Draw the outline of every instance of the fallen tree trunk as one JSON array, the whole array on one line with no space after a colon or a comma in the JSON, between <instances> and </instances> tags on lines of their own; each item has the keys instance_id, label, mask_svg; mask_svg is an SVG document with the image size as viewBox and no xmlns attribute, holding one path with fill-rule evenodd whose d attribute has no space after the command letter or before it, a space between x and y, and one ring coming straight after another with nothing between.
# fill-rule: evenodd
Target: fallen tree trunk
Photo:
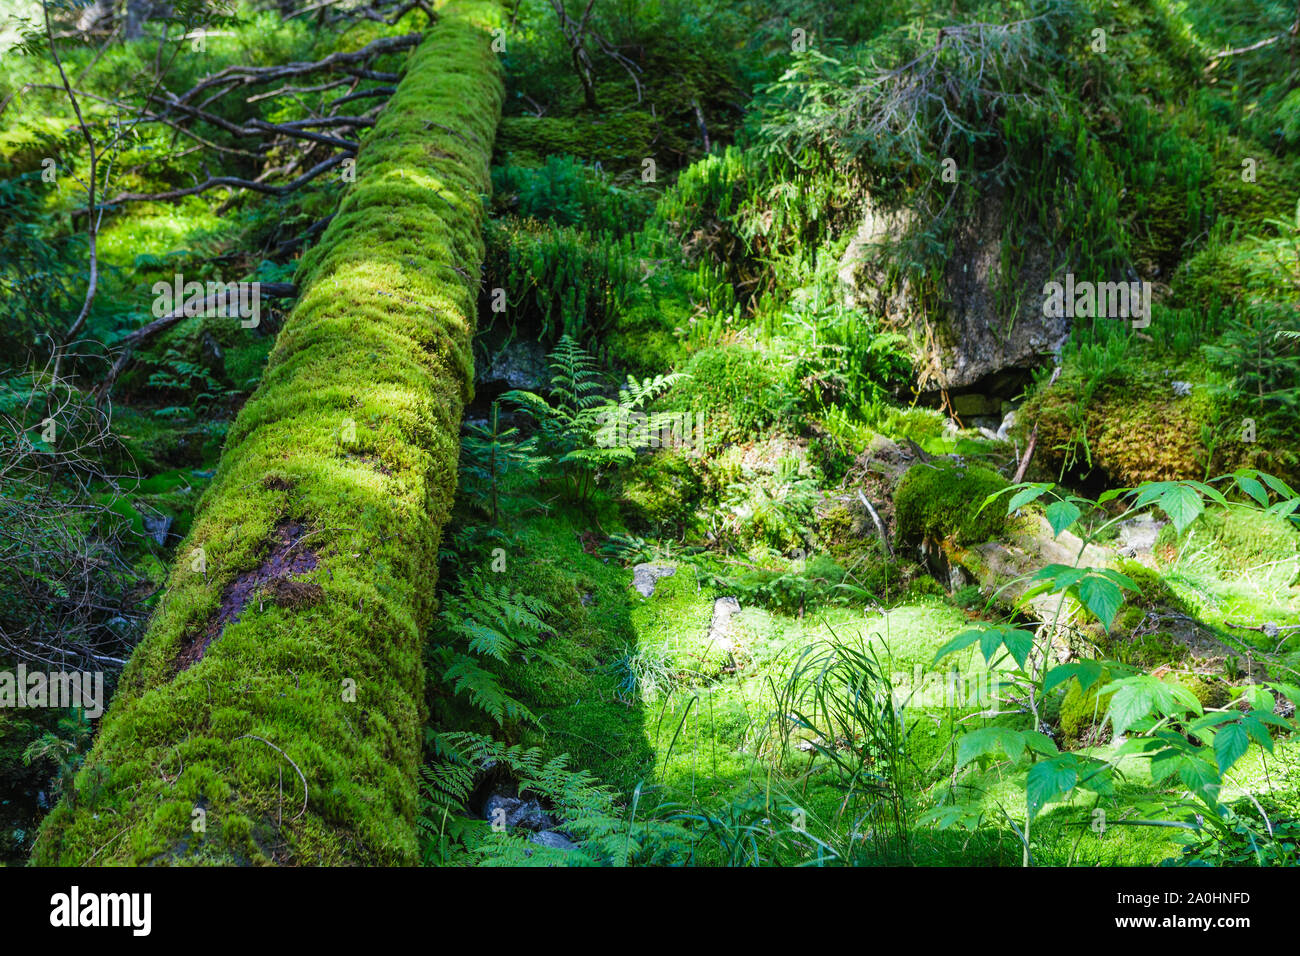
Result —
<instances>
[{"instance_id":1,"label":"fallen tree trunk","mask_svg":"<svg viewBox=\"0 0 1300 956\"><path fill-rule=\"evenodd\" d=\"M31 860L42 865L198 863L409 864L416 862L417 771L424 689L420 650L434 603L438 541L455 493L461 414L472 385L470 347L483 251L480 229L490 154L504 93L490 34L501 16L495 3L452 0L411 58L404 78L358 154L355 177L321 240L303 259L295 279L301 297L285 324L259 387L230 430L216 478L204 498L147 634L134 652L75 787L43 823Z\"/></svg>"}]
</instances>

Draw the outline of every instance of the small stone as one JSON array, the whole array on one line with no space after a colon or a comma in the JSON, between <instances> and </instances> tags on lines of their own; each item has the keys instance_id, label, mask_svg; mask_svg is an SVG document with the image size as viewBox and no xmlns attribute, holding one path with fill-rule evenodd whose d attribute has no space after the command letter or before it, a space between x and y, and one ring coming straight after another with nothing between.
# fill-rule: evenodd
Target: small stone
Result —
<instances>
[{"instance_id":1,"label":"small stone","mask_svg":"<svg viewBox=\"0 0 1300 956\"><path fill-rule=\"evenodd\" d=\"M675 575L676 567L672 565L649 563L642 563L633 567L633 587L644 597L648 598L653 596L658 579Z\"/></svg>"},{"instance_id":2,"label":"small stone","mask_svg":"<svg viewBox=\"0 0 1300 956\"><path fill-rule=\"evenodd\" d=\"M1007 412L997 430L996 435L997 440L1007 441L1010 429L1014 427L1017 420L1017 416L1014 409Z\"/></svg>"},{"instance_id":3,"label":"small stone","mask_svg":"<svg viewBox=\"0 0 1300 956\"><path fill-rule=\"evenodd\" d=\"M708 643L728 653L734 649L734 641L731 636L731 620L734 615L740 612L741 607L736 597L728 596L715 599L712 618L707 638Z\"/></svg>"},{"instance_id":4,"label":"small stone","mask_svg":"<svg viewBox=\"0 0 1300 956\"><path fill-rule=\"evenodd\" d=\"M555 830L545 830L531 834L529 838L530 842L546 847L566 851L577 850L579 845Z\"/></svg>"},{"instance_id":5,"label":"small stone","mask_svg":"<svg viewBox=\"0 0 1300 956\"><path fill-rule=\"evenodd\" d=\"M147 534L160 546L164 546L173 523L173 519L166 515L144 517L144 528Z\"/></svg>"},{"instance_id":6,"label":"small stone","mask_svg":"<svg viewBox=\"0 0 1300 956\"><path fill-rule=\"evenodd\" d=\"M555 825L555 821L546 813L536 799L526 799L500 794L492 794L484 804L484 818L495 824L502 823L508 827L517 827L537 831L549 829Z\"/></svg>"}]
</instances>

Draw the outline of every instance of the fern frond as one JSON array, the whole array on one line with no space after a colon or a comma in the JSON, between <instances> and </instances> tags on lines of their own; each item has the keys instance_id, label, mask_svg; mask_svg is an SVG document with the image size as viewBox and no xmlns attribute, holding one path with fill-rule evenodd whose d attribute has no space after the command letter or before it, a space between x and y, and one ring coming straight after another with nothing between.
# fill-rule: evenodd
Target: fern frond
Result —
<instances>
[{"instance_id":1,"label":"fern frond","mask_svg":"<svg viewBox=\"0 0 1300 956\"><path fill-rule=\"evenodd\" d=\"M523 720L536 723L536 717L520 702L504 690L495 674L479 665L475 659L467 655L456 655L443 674L444 679L452 683L454 694L467 694L473 704L494 719L500 727L506 718Z\"/></svg>"}]
</instances>

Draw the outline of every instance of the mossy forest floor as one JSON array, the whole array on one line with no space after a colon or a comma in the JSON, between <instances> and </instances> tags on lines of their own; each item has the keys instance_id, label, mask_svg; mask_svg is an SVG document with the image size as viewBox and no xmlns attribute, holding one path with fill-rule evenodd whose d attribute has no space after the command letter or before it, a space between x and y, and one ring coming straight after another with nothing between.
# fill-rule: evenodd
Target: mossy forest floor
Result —
<instances>
[{"instance_id":1,"label":"mossy forest floor","mask_svg":"<svg viewBox=\"0 0 1300 956\"><path fill-rule=\"evenodd\" d=\"M1294 21L1293 5L1255 0L1227 12L1160 3L889 2L858 5L706 2L621 10L598 2L595 24L624 59L598 53L584 74L546 2L523 2L503 16L505 103L483 201L483 279L472 346L475 388L460 429L455 501L438 541L453 474L395 506L384 482L409 473L395 442L424 442L451 456L458 396L434 408L412 398L409 426L375 437L347 467L389 522L376 525L382 568L403 589L402 720L401 806L364 830L428 865L1294 865L1300 862L1300 534L1297 524L1300 299L1300 98L1287 40L1207 69L1215 51L1244 46ZM221 485L222 445L281 415L249 397L291 347L275 312L255 331L221 318L190 318L140 349L116 385L112 427L138 480L89 490L123 525L116 552L136 577L131 614L96 624L140 636L162 585ZM316 185L290 197L144 203L108 215L99 242L106 284L88 329L110 346L142 322L138 297L159 278L224 262L249 277L282 282L329 250L349 256L346 212L301 258L266 251L338 206L338 192ZM1063 338L959 388L943 384L954 294L979 269L992 339L1010 343L1034 313L1025 284L1041 258L1053 271L1154 282L1149 325L1076 318ZM7 861L22 862L50 805L94 794L89 729L0 713L0 811ZM426 24L421 11L333 33L243 9L204 67L310 59ZM991 50L951 61L949 112L898 123L869 92L886 69L970 38L960 24L1021 22ZM367 393L360 418L385 419L387 398L345 375L350 332L333 321L350 291L312 298L314 322L285 327L322 347L317 389ZM395 219L381 230L401 258L437 243L435 261L475 258L475 240ZM35 106L0 143L6 175L33 175L31 150L55 138ZM347 531L372 519L333 482L320 492ZM1002 226L971 256L969 226L995 200ZM853 237L902 211L887 242L864 254ZM325 764L306 718L282 745ZM429 133L434 162L461 151L456 130ZM443 371L469 371L461 337L450 336ZM340 776L329 799L365 814ZM377 274L351 291L384 295L391 278ZM270 611L288 629L308 619L292 607ZM383 632L382 593L362 625ZM424 182L377 185L386 201ZM348 859L347 837L332 834L331 859ZM400 543L416 526L426 562ZM952 156L963 178L934 182ZM414 269L420 282L473 287ZM393 118L407 132L428 117ZM409 789L418 744L419 792Z\"/></svg>"}]
</instances>

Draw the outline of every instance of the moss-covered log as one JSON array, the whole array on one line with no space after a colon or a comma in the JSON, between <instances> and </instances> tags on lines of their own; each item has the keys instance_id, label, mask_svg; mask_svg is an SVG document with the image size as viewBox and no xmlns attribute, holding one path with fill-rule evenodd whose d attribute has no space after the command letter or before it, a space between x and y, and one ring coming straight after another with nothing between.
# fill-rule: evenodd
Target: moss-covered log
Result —
<instances>
[{"instance_id":1,"label":"moss-covered log","mask_svg":"<svg viewBox=\"0 0 1300 956\"><path fill-rule=\"evenodd\" d=\"M433 604L439 538L456 489L459 421L473 380L470 345L483 251L480 230L489 159L504 92L490 34L500 15L496 4L458 0L445 5L359 155L337 215L297 272L301 298L282 330L260 387L233 424L219 467L145 637L134 653L73 792L47 817L31 860L38 864L264 863L405 864L416 862L415 816L423 691L421 645Z\"/></svg>"}]
</instances>

